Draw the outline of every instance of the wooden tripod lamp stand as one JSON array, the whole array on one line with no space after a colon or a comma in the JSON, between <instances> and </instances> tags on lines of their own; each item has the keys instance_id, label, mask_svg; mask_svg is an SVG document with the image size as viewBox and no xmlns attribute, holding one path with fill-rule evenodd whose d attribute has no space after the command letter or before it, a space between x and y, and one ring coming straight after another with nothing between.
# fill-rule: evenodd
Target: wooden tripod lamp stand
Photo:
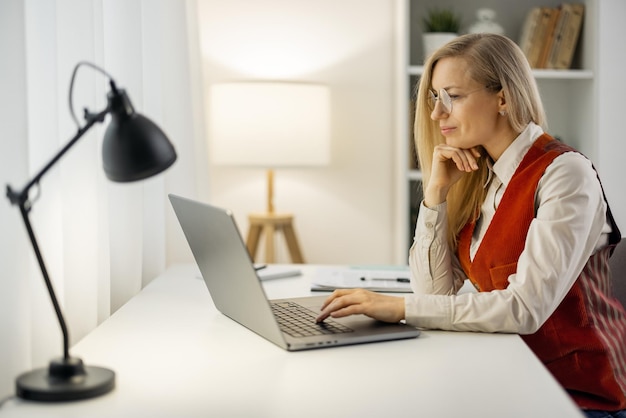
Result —
<instances>
[{"instance_id":1,"label":"wooden tripod lamp stand","mask_svg":"<svg viewBox=\"0 0 626 418\"><path fill-rule=\"evenodd\" d=\"M276 213L274 206L274 169L278 167L293 168L328 165L330 161L330 95L327 87L315 84L279 82L240 82L215 84L211 87L210 116L211 158L219 164L267 168L267 211L263 213L253 213L248 215L249 229L246 245L252 258L257 262L257 253L262 234L265 239L265 263L275 263L275 237L277 232L283 232L292 262L305 263L293 225L294 214L288 213Z\"/></svg>"}]
</instances>

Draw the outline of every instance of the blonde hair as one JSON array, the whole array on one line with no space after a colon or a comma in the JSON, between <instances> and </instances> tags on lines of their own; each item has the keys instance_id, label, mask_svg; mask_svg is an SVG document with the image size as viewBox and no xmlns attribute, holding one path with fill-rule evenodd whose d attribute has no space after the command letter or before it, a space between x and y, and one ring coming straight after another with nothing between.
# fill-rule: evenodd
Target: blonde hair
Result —
<instances>
[{"instance_id":1,"label":"blonde hair","mask_svg":"<svg viewBox=\"0 0 626 418\"><path fill-rule=\"evenodd\" d=\"M416 91L416 113L414 127L414 138L420 164L424 177L424 188L428 184L432 163L433 152L436 145L446 142L439 130L439 123L430 118L431 112L428 102L428 92L431 88L432 74L437 62L443 58L452 57L463 58L468 64L470 77L494 93L503 92L507 106L506 117L513 130L519 133L532 121L546 130L545 114L536 83L530 67L521 49L506 36L485 33L463 35L450 42L432 54L426 63ZM484 186L488 175L487 157L479 159L479 169L462 177L450 190L447 197L448 227L447 241L451 249L456 249L457 239L459 233L466 223L477 219L486 193ZM482 155L488 155L483 149Z\"/></svg>"}]
</instances>

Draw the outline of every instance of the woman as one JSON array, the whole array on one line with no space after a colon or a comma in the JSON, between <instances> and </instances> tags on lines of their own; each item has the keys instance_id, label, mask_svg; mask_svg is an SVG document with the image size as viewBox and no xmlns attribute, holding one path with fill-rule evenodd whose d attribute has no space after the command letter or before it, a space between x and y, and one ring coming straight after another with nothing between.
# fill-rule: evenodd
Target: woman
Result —
<instances>
[{"instance_id":1,"label":"woman","mask_svg":"<svg viewBox=\"0 0 626 418\"><path fill-rule=\"evenodd\" d=\"M606 416L626 417L626 311L610 294L609 256L620 237L592 163L573 149L544 133L545 115L532 72L521 50L507 37L491 34L474 34L459 37L433 54L427 63L418 87L415 126L416 143L424 178L424 195L409 256L414 294L403 298L378 294L359 289L335 291L327 300L317 320L361 313L383 321L394 322L403 320L417 327L446 330L519 333L589 417ZM479 292L456 295L466 279L471 281Z\"/></svg>"}]
</instances>

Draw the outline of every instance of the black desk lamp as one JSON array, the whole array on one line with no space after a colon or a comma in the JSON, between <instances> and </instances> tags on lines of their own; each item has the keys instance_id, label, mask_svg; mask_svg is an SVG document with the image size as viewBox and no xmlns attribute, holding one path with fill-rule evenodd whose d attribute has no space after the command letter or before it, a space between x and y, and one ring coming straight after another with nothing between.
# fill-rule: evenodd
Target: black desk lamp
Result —
<instances>
[{"instance_id":1,"label":"black desk lamp","mask_svg":"<svg viewBox=\"0 0 626 418\"><path fill-rule=\"evenodd\" d=\"M32 207L29 191L36 184L39 188L39 181L48 170L97 122L102 123L107 114L111 114L111 121L105 133L103 144L103 166L107 177L112 181L125 182L141 180L160 173L173 164L176 159L176 152L163 131L147 118L135 112L131 103L124 90L117 89L112 77L102 69L88 62L79 62L74 69L71 79L69 97L70 111L78 126L78 132L21 191L15 191L7 184L7 196L13 205L18 205L61 328L63 335L63 357L51 361L49 367L33 370L20 375L16 380L16 395L24 399L48 402L58 402L85 399L100 396L112 390L115 385L115 372L105 368L84 365L81 359L69 356L69 340L67 327L48 274L29 219L29 213ZM107 96L108 104L104 110L94 114L85 109L84 114L86 124L81 127L73 113L72 104L72 91L76 72L83 64L99 71L108 78L111 89Z\"/></svg>"}]
</instances>

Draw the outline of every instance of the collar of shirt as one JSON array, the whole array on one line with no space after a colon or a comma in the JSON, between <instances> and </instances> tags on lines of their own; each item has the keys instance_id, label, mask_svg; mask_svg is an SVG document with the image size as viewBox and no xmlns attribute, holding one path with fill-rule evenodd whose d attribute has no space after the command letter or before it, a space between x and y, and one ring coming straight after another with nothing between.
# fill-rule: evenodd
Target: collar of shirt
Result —
<instances>
[{"instance_id":1,"label":"collar of shirt","mask_svg":"<svg viewBox=\"0 0 626 418\"><path fill-rule=\"evenodd\" d=\"M491 170L502 183L505 189L522 160L524 156L536 139L544 133L543 129L531 121L493 165L490 165L489 180L492 176Z\"/></svg>"}]
</instances>

